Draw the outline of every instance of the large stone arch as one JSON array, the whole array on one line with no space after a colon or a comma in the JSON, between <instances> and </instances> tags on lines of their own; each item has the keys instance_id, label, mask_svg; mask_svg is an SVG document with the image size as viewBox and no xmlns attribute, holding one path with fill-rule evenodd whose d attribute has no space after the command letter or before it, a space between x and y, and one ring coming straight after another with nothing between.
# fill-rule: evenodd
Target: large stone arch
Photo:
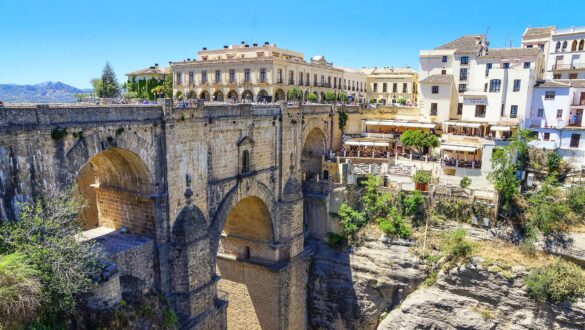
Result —
<instances>
[{"instance_id":1,"label":"large stone arch","mask_svg":"<svg viewBox=\"0 0 585 330\"><path fill-rule=\"evenodd\" d=\"M285 92L281 89L277 89L274 94L274 101L286 101L286 96Z\"/></svg>"},{"instance_id":2,"label":"large stone arch","mask_svg":"<svg viewBox=\"0 0 585 330\"><path fill-rule=\"evenodd\" d=\"M249 90L244 90L242 93L241 99L243 100L247 100L252 101L254 98L253 92Z\"/></svg>"},{"instance_id":3,"label":"large stone arch","mask_svg":"<svg viewBox=\"0 0 585 330\"><path fill-rule=\"evenodd\" d=\"M205 101L210 101L210 93L208 91L204 90L200 93L199 99L201 99Z\"/></svg>"},{"instance_id":4,"label":"large stone arch","mask_svg":"<svg viewBox=\"0 0 585 330\"><path fill-rule=\"evenodd\" d=\"M81 220L87 230L99 227L109 228L115 230L125 227L130 233L154 238L156 234L154 202L150 196L155 192L151 174L146 164L137 154L122 148L114 147L102 151L91 157L79 171L76 177L76 181L80 192L87 202L86 206L81 213Z\"/></svg>"},{"instance_id":5,"label":"large stone arch","mask_svg":"<svg viewBox=\"0 0 585 330\"><path fill-rule=\"evenodd\" d=\"M321 176L323 159L326 155L328 149L326 136L321 128L313 126L306 135L303 135L303 143L301 159L301 166L304 180L311 180Z\"/></svg>"}]
</instances>

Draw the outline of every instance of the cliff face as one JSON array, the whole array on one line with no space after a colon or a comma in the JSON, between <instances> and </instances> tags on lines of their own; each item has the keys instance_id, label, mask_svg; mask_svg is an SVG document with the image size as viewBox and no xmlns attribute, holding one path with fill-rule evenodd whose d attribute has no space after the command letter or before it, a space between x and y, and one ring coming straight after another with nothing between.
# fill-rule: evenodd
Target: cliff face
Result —
<instances>
[{"instance_id":1,"label":"cliff face","mask_svg":"<svg viewBox=\"0 0 585 330\"><path fill-rule=\"evenodd\" d=\"M420 284L426 276L424 267L409 251L409 242L402 240L392 240L384 237L380 238L369 237L359 246L339 251L330 248L326 243L316 240L310 241L314 254L310 270L308 293L308 311L309 327L315 329L374 329L378 323L379 316L385 311L398 304Z\"/></svg>"},{"instance_id":2,"label":"cliff face","mask_svg":"<svg viewBox=\"0 0 585 330\"><path fill-rule=\"evenodd\" d=\"M515 267L510 271L504 272L497 266L485 267L480 258L473 258L469 263L441 275L435 285L427 288L422 288L409 295L401 305L390 313L381 323L377 329L560 329L585 329L585 301L581 300L574 303L552 304L536 301L528 296L524 286L525 270L521 267Z\"/></svg>"}]
</instances>

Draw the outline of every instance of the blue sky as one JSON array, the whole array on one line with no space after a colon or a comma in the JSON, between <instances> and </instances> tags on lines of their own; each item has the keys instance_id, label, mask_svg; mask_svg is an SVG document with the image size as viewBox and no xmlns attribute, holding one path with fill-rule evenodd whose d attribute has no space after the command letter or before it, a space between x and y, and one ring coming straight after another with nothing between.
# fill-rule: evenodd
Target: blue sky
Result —
<instances>
[{"instance_id":1,"label":"blue sky","mask_svg":"<svg viewBox=\"0 0 585 330\"><path fill-rule=\"evenodd\" d=\"M59 81L83 88L90 87L89 80L100 75L106 60L112 64L120 81L125 80L124 73L158 63L165 64L169 61L195 57L200 47L217 48L244 40L250 43L269 41L285 48L302 52L307 58L318 53L338 65L353 67L372 66L398 66L409 65L418 69L418 53L420 49L430 49L464 34L487 33L492 47L504 47L510 40L513 46L518 46L524 29L529 26L555 25L559 27L585 26L585 0L546 1L542 0L524 1L371 1L367 0L355 1L257 1L115 0L84 1L62 0L0 0L0 83L32 84L47 81Z\"/></svg>"}]
</instances>

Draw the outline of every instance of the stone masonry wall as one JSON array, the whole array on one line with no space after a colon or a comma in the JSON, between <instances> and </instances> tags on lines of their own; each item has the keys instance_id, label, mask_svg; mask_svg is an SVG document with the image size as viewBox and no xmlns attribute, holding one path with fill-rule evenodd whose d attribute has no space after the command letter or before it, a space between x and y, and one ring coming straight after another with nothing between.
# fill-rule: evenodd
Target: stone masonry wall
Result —
<instances>
[{"instance_id":1,"label":"stone masonry wall","mask_svg":"<svg viewBox=\"0 0 585 330\"><path fill-rule=\"evenodd\" d=\"M100 188L96 190L98 211L100 216L100 225L106 227L117 229L123 226L128 228L130 233L152 237L154 234L154 206L153 201L136 194L108 189Z\"/></svg>"}]
</instances>

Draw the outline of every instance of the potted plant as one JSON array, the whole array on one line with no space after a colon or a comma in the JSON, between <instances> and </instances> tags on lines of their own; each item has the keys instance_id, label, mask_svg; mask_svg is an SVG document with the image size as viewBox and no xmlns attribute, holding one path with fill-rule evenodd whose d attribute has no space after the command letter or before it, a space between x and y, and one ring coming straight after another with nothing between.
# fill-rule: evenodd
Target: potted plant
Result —
<instances>
[{"instance_id":1,"label":"potted plant","mask_svg":"<svg viewBox=\"0 0 585 330\"><path fill-rule=\"evenodd\" d=\"M417 170L419 171L416 171L412 178L415 184L415 189L419 191L428 191L428 184L430 183L431 179L431 173L427 171Z\"/></svg>"}]
</instances>

